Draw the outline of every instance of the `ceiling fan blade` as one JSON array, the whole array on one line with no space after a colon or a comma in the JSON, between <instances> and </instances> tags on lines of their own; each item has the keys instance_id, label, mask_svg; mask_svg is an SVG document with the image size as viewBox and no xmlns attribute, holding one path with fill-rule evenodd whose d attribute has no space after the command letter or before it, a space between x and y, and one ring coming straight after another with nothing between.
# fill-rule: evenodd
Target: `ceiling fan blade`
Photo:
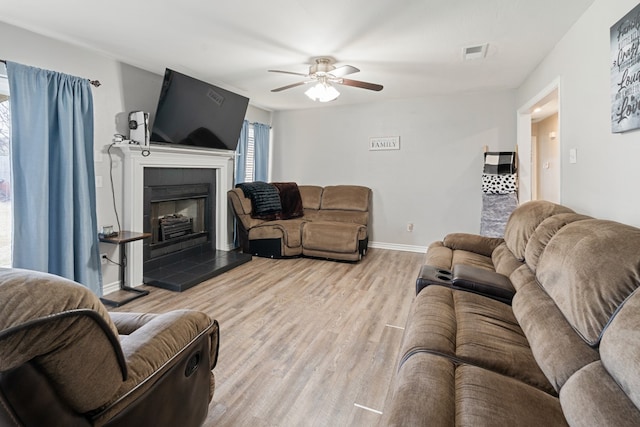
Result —
<instances>
[{"instance_id":1,"label":"ceiling fan blade","mask_svg":"<svg viewBox=\"0 0 640 427\"><path fill-rule=\"evenodd\" d=\"M380 91L384 88L383 87L382 85L365 82L356 80L346 79L340 79L340 80L335 83L337 83L345 85L350 86L367 89L376 91Z\"/></svg>"},{"instance_id":2,"label":"ceiling fan blade","mask_svg":"<svg viewBox=\"0 0 640 427\"><path fill-rule=\"evenodd\" d=\"M330 74L336 77L341 77L346 75L355 73L361 71L357 68L349 65L343 65L345 66L338 67L331 71Z\"/></svg>"},{"instance_id":3,"label":"ceiling fan blade","mask_svg":"<svg viewBox=\"0 0 640 427\"><path fill-rule=\"evenodd\" d=\"M306 81L301 82L295 83L281 87L274 89L271 90L271 92L278 92L289 89L295 87L303 85L309 82Z\"/></svg>"},{"instance_id":4,"label":"ceiling fan blade","mask_svg":"<svg viewBox=\"0 0 640 427\"><path fill-rule=\"evenodd\" d=\"M306 77L309 75L307 74L295 72L286 71L278 70L268 70L268 72L282 73L287 74L296 75Z\"/></svg>"}]
</instances>

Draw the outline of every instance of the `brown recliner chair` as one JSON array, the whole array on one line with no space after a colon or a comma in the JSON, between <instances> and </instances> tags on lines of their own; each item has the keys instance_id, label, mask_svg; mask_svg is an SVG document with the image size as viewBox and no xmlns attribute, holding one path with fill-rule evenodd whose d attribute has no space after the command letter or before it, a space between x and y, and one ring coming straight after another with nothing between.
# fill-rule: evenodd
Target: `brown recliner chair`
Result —
<instances>
[{"instance_id":1,"label":"brown recliner chair","mask_svg":"<svg viewBox=\"0 0 640 427\"><path fill-rule=\"evenodd\" d=\"M98 298L86 288L72 281L48 274L18 269L0 269L0 391L0 426L199 426L205 420L214 389L213 369L217 360L219 337L218 323L207 315L198 311L180 310L159 314L108 313Z\"/></svg>"}]
</instances>

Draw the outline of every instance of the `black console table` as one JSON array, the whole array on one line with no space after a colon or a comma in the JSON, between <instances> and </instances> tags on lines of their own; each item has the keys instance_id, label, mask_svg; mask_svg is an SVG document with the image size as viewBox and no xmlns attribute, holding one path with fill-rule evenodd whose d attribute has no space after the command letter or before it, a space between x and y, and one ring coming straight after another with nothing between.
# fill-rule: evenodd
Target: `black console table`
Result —
<instances>
[{"instance_id":1,"label":"black console table","mask_svg":"<svg viewBox=\"0 0 640 427\"><path fill-rule=\"evenodd\" d=\"M140 290L126 285L125 279L126 267L127 263L126 248L127 243L151 237L151 233L141 233L129 231L120 231L119 233L113 236L100 236L99 241L119 245L120 261L119 266L120 286L120 290L136 294L119 301L101 298L101 301L105 304L118 307L138 298L149 294L149 290Z\"/></svg>"}]
</instances>

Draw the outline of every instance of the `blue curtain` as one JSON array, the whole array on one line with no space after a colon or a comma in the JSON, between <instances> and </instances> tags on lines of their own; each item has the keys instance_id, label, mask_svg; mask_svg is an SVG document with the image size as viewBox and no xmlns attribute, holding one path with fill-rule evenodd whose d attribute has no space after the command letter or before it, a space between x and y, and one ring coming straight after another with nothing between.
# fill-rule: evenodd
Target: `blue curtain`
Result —
<instances>
[{"instance_id":1,"label":"blue curtain","mask_svg":"<svg viewBox=\"0 0 640 427\"><path fill-rule=\"evenodd\" d=\"M268 182L269 153L269 147L270 127L267 125L259 123L254 123L254 135L255 157L254 180Z\"/></svg>"},{"instance_id":2,"label":"blue curtain","mask_svg":"<svg viewBox=\"0 0 640 427\"><path fill-rule=\"evenodd\" d=\"M247 120L244 120L242 126L237 148L236 149L236 158L235 181L236 184L245 182L246 166L246 155L248 147L249 123Z\"/></svg>"},{"instance_id":3,"label":"blue curtain","mask_svg":"<svg viewBox=\"0 0 640 427\"><path fill-rule=\"evenodd\" d=\"M14 211L13 266L52 273L78 282L86 286L98 295L102 296L102 282L97 231L95 181L93 157L93 101L89 80L7 61L7 73L9 78L12 136L13 200Z\"/></svg>"}]
</instances>

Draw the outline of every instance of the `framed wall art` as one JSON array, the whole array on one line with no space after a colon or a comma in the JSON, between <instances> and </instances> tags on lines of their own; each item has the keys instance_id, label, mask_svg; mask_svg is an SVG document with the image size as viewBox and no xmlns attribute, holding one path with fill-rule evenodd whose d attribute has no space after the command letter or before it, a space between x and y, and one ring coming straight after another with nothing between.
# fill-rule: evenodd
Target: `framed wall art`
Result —
<instances>
[{"instance_id":1,"label":"framed wall art","mask_svg":"<svg viewBox=\"0 0 640 427\"><path fill-rule=\"evenodd\" d=\"M611 70L611 125L613 134L640 128L640 3L610 28Z\"/></svg>"}]
</instances>

